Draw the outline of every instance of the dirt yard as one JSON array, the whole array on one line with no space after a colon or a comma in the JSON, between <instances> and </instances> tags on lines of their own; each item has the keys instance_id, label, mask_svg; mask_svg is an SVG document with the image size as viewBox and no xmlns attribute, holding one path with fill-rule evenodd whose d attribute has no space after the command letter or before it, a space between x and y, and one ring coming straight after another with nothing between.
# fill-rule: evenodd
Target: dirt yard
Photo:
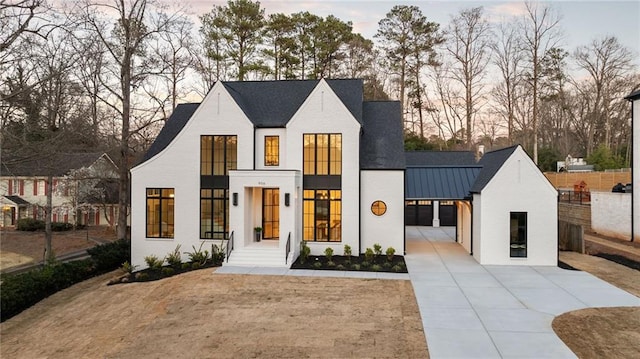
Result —
<instances>
[{"instance_id":1,"label":"dirt yard","mask_svg":"<svg viewBox=\"0 0 640 359\"><path fill-rule=\"evenodd\" d=\"M565 313L555 318L552 325L555 332L579 358L640 358L640 307L617 307L615 308L591 308ZM640 297L640 272L604 259L572 252L560 252L560 260L576 268L590 273L630 293Z\"/></svg>"},{"instance_id":2,"label":"dirt yard","mask_svg":"<svg viewBox=\"0 0 640 359\"><path fill-rule=\"evenodd\" d=\"M0 232L0 270L28 263L42 261L44 252L44 232L28 232L18 231L11 229L2 229ZM93 247L98 243L92 239L100 241L112 241L116 239L114 231L104 227L91 227L87 230L83 230L59 232L53 232L52 244L54 253L58 256L71 253Z\"/></svg>"},{"instance_id":3,"label":"dirt yard","mask_svg":"<svg viewBox=\"0 0 640 359\"><path fill-rule=\"evenodd\" d=\"M104 285L114 274L95 278L58 293L0 325L1 358L70 358L77 357L124 358L191 357L248 358L256 357L281 358L324 357L329 358L427 358L428 354L419 312L410 281L278 276L232 275L213 274L211 269L203 269L159 281L110 286Z\"/></svg>"}]
</instances>

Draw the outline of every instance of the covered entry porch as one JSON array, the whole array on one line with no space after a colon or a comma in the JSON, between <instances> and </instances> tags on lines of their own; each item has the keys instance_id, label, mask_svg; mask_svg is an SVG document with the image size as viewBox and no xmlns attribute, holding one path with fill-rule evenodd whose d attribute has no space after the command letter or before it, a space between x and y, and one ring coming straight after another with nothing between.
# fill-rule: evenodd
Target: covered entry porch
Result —
<instances>
[{"instance_id":1,"label":"covered entry porch","mask_svg":"<svg viewBox=\"0 0 640 359\"><path fill-rule=\"evenodd\" d=\"M300 171L290 170L272 170L268 171L238 170L229 172L229 191L230 195L229 214L229 245L231 250L225 264L232 265L255 265L275 267L282 267L289 266L293 258L296 258L301 236L302 210L302 201L300 193L302 184Z\"/></svg>"}]
</instances>

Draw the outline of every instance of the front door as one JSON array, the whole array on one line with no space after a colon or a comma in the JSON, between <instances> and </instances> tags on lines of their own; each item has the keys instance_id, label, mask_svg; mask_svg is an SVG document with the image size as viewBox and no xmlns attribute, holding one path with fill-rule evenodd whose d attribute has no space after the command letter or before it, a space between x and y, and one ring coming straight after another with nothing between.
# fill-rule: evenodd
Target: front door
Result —
<instances>
[{"instance_id":1,"label":"front door","mask_svg":"<svg viewBox=\"0 0 640 359\"><path fill-rule=\"evenodd\" d=\"M263 225L263 239L279 239L279 189L269 188L265 188L263 191L263 207L262 211Z\"/></svg>"}]
</instances>

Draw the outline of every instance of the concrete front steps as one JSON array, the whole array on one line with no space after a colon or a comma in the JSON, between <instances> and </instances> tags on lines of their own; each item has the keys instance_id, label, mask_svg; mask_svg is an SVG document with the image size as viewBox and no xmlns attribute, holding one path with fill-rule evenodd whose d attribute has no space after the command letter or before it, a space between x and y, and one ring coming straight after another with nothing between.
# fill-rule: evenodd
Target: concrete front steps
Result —
<instances>
[{"instance_id":1,"label":"concrete front steps","mask_svg":"<svg viewBox=\"0 0 640 359\"><path fill-rule=\"evenodd\" d=\"M246 247L244 248L234 249L227 260L223 264L223 266L257 267L274 267L289 268L291 264L291 258L285 265L285 255L284 251L278 248L268 248L260 247L256 248ZM290 252L290 258L292 256Z\"/></svg>"}]
</instances>

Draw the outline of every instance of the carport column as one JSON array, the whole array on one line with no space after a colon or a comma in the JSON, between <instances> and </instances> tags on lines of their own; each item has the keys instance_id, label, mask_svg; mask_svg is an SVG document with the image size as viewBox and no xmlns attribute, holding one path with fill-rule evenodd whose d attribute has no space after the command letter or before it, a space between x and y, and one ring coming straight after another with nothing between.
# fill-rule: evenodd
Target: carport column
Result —
<instances>
[{"instance_id":1,"label":"carport column","mask_svg":"<svg viewBox=\"0 0 640 359\"><path fill-rule=\"evenodd\" d=\"M432 226L434 227L438 227L440 226L439 211L439 201L433 201L433 221Z\"/></svg>"}]
</instances>

